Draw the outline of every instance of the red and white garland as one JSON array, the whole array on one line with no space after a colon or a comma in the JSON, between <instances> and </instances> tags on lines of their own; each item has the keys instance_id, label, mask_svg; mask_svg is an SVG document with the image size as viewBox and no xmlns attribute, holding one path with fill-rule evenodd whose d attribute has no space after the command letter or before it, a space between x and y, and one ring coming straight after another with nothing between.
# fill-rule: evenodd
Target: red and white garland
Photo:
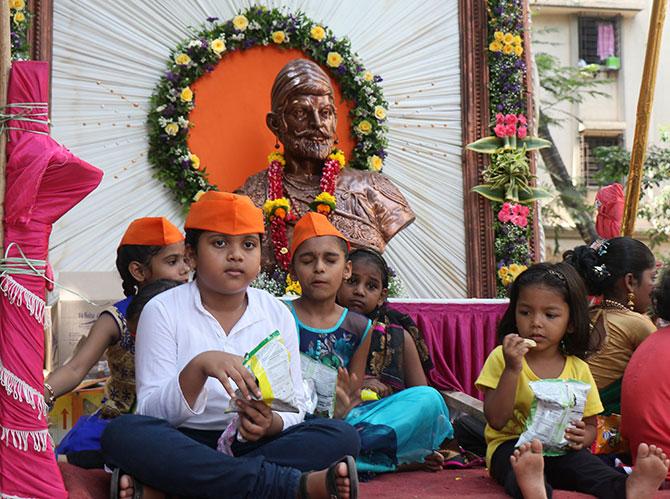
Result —
<instances>
[{"instance_id":1,"label":"red and white garland","mask_svg":"<svg viewBox=\"0 0 670 499\"><path fill-rule=\"evenodd\" d=\"M289 200L284 196L283 177L283 169L285 165L284 155L279 152L273 152L268 157L268 198L263 206L264 213L270 226L270 233L275 259L279 267L284 270L288 270L291 260L286 225L287 221L293 220L298 217L291 208ZM328 216L335 211L336 205L335 190L338 176L346 161L343 152L335 148L325 161L320 182L320 192L309 205L312 210Z\"/></svg>"}]
</instances>

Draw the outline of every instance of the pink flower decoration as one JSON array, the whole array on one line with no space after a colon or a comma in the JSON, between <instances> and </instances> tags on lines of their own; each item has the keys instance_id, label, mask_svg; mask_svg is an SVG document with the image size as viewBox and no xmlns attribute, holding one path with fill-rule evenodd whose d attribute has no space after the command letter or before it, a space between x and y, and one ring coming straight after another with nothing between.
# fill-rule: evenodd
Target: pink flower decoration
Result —
<instances>
[{"instance_id":1,"label":"pink flower decoration","mask_svg":"<svg viewBox=\"0 0 670 499\"><path fill-rule=\"evenodd\" d=\"M504 119L506 125L516 125L517 121L517 119L516 115L512 114L509 114L505 116Z\"/></svg>"},{"instance_id":2,"label":"pink flower decoration","mask_svg":"<svg viewBox=\"0 0 670 499\"><path fill-rule=\"evenodd\" d=\"M512 137L516 135L516 125L512 124L509 124L505 126L505 130L506 136Z\"/></svg>"},{"instance_id":3,"label":"pink flower decoration","mask_svg":"<svg viewBox=\"0 0 670 499\"><path fill-rule=\"evenodd\" d=\"M525 126L520 126L518 129L518 138L521 139L525 139L527 136L527 127Z\"/></svg>"},{"instance_id":4,"label":"pink flower decoration","mask_svg":"<svg viewBox=\"0 0 670 499\"><path fill-rule=\"evenodd\" d=\"M503 124L499 124L495 126L494 131L497 137L502 138L503 138L507 136L506 126Z\"/></svg>"},{"instance_id":5,"label":"pink flower decoration","mask_svg":"<svg viewBox=\"0 0 670 499\"><path fill-rule=\"evenodd\" d=\"M511 221L513 215L512 214L510 203L504 203L501 209L498 213L498 217L499 221L503 223L507 223Z\"/></svg>"},{"instance_id":6,"label":"pink flower decoration","mask_svg":"<svg viewBox=\"0 0 670 499\"><path fill-rule=\"evenodd\" d=\"M504 115L501 113L497 113L496 116L496 123L497 125L505 123L504 122Z\"/></svg>"},{"instance_id":7,"label":"pink flower decoration","mask_svg":"<svg viewBox=\"0 0 670 499\"><path fill-rule=\"evenodd\" d=\"M518 122L522 125L527 125L527 121L526 117L522 114L519 114L517 118L518 118Z\"/></svg>"},{"instance_id":8,"label":"pink flower decoration","mask_svg":"<svg viewBox=\"0 0 670 499\"><path fill-rule=\"evenodd\" d=\"M524 228L527 226L528 222L527 218L530 212L529 207L518 204L512 206L511 213L510 222L517 226Z\"/></svg>"}]
</instances>

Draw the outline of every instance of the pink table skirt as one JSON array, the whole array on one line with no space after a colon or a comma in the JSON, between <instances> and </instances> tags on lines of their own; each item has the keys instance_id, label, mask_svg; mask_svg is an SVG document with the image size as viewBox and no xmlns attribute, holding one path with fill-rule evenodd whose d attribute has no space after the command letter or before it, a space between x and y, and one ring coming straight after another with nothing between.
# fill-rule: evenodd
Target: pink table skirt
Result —
<instances>
[{"instance_id":1,"label":"pink table skirt","mask_svg":"<svg viewBox=\"0 0 670 499\"><path fill-rule=\"evenodd\" d=\"M482 397L473 385L488 355L497 344L496 326L507 307L507 303L501 300L463 300L456 302L428 303L392 302L392 307L411 316L423 332L435 367L430 374L431 382L436 388L461 391L478 398Z\"/></svg>"}]
</instances>

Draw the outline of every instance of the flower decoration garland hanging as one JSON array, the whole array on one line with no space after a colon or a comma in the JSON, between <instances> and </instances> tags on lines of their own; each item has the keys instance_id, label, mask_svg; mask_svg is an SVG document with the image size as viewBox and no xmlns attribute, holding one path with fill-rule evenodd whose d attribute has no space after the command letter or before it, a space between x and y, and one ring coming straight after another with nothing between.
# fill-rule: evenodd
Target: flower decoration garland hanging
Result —
<instances>
[{"instance_id":1,"label":"flower decoration garland hanging","mask_svg":"<svg viewBox=\"0 0 670 499\"><path fill-rule=\"evenodd\" d=\"M287 271L291 262L286 223L296 218L296 214L291 211L290 201L284 196L283 175L283 169L285 165L285 160L282 153L274 152L268 156L268 198L264 204L263 210L269 225L275 259L278 265L282 270ZM309 205L312 210L327 216L334 212L336 207L336 196L335 191L337 179L341 170L345 165L346 161L343 152L335 148L325 161L320 182L320 192ZM287 286L292 287L289 281Z\"/></svg>"},{"instance_id":2,"label":"flower decoration garland hanging","mask_svg":"<svg viewBox=\"0 0 670 499\"><path fill-rule=\"evenodd\" d=\"M208 18L205 26L191 37L181 41L171 53L167 70L154 90L148 116L149 140L149 160L156 170L156 177L170 189L181 204L187 207L200 193L217 188L207 181L207 168L188 147L189 116L197 98L191 87L200 77L213 70L226 54L259 46L274 46L280 48L301 50L310 58L329 70L331 76L338 82L344 98L353 102L351 134L357 142L348 166L359 169L377 171L382 169L386 153L388 127L386 121L388 105L379 83L383 79L366 69L358 55L352 51L348 38L337 38L328 27L309 19L303 12L291 13L284 10L253 6L240 12L230 20L221 23L217 18ZM322 186L322 196L313 203L318 211L334 210L334 195ZM280 214L283 209L288 216L289 209L279 198L270 198L276 202L272 209ZM335 181L324 175L322 184Z\"/></svg>"},{"instance_id":3,"label":"flower decoration garland hanging","mask_svg":"<svg viewBox=\"0 0 670 499\"><path fill-rule=\"evenodd\" d=\"M28 43L28 32L31 15L28 10L26 0L9 0L10 32L11 54L12 60L26 60L30 59L30 51Z\"/></svg>"}]
</instances>

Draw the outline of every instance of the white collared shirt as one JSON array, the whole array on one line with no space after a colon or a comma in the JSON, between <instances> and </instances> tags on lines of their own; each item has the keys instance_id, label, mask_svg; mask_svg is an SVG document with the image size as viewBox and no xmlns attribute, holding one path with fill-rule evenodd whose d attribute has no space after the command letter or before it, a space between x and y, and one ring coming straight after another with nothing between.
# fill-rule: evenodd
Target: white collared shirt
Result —
<instances>
[{"instance_id":1,"label":"white collared shirt","mask_svg":"<svg viewBox=\"0 0 670 499\"><path fill-rule=\"evenodd\" d=\"M193 407L189 406L183 395L179 382L179 373L194 357L203 352L217 350L243 356L275 330L279 331L290 354L290 370L300 413L278 413L284 421L284 429L303 421L305 411L305 398L301 372L298 338L294 319L285 305L265 291L252 288L247 289L248 305L243 315L227 335L217 320L203 307L197 280L168 290L153 298L142 311L137 330L135 363L136 367L137 413L164 419L173 425L206 430L224 430L234 415L224 413L231 399L219 381L213 377L207 380ZM231 387L237 388L234 382L230 379Z\"/></svg>"}]
</instances>

